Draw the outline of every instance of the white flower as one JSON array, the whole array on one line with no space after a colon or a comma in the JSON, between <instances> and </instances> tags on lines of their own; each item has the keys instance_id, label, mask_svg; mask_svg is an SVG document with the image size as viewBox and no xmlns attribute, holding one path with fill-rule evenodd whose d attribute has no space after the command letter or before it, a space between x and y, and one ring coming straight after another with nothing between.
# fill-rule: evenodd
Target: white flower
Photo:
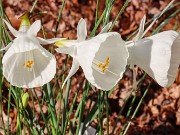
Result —
<instances>
[{"instance_id":1,"label":"white flower","mask_svg":"<svg viewBox=\"0 0 180 135\"><path fill-rule=\"evenodd\" d=\"M51 39L47 40L40 38L36 37L37 33L41 28L41 22L38 20L34 22L30 27L30 23L26 15L22 20L21 25L19 31L15 30L8 22L4 20L8 28L12 34L16 37L9 45L2 49L0 50L7 50L2 60L3 66L3 74L8 81L14 86L16 86L26 88L30 88L42 86L52 80L56 72L56 58L39 44L48 44L53 43L58 40L56 39Z\"/></svg>"},{"instance_id":2,"label":"white flower","mask_svg":"<svg viewBox=\"0 0 180 135\"><path fill-rule=\"evenodd\" d=\"M117 32L114 32L102 33L88 40L85 40L87 34L86 29L86 25L85 20L81 19L78 25L77 30L78 38L77 42L74 42L66 45L57 49L56 48L57 52L62 53L68 54L73 57L73 64L68 76L66 80L76 73L80 65L82 68L86 78L91 84L99 89L105 90L109 90L113 88L122 77L126 67L128 55L127 49L124 42L121 37ZM108 28L110 26L106 26L103 30Z\"/></svg>"},{"instance_id":3,"label":"white flower","mask_svg":"<svg viewBox=\"0 0 180 135\"><path fill-rule=\"evenodd\" d=\"M129 53L128 63L132 66L136 65L143 69L147 74L157 81L157 83L163 87L167 87L171 85L174 81L176 76L180 62L180 34L174 31L170 30L169 31L165 31L146 38L135 41L129 42L127 44L128 49Z\"/></svg>"},{"instance_id":4,"label":"white flower","mask_svg":"<svg viewBox=\"0 0 180 135\"><path fill-rule=\"evenodd\" d=\"M157 14L153 20L145 30L144 29L146 18L145 14L141 21L138 34L133 39L133 41L127 42L126 43L128 48L129 54L128 62L133 70L133 87L135 90L137 86L136 83L136 72L134 69L134 65L137 65L143 69L150 76L157 81L158 84L164 87L168 87L169 86L174 82L179 64L180 64L180 56L179 58L180 50L180 37L178 33L174 31L166 31L147 38L142 39L146 33L150 30L157 20L159 18L165 13L174 2L176 0L172 0L162 11L161 13Z\"/></svg>"},{"instance_id":5,"label":"white flower","mask_svg":"<svg viewBox=\"0 0 180 135\"><path fill-rule=\"evenodd\" d=\"M75 57L76 54L74 54L76 50L75 51L76 47L75 48L74 43L76 43L86 40L87 33L86 24L85 20L84 19L80 19L79 23L78 21L77 32L77 40L61 40L56 42L55 45L56 45L61 48L55 50L58 52L68 54L72 56L73 58L72 66L69 73L64 82L62 86L63 88L64 86L67 81L68 80L76 73L79 68L79 64Z\"/></svg>"}]
</instances>

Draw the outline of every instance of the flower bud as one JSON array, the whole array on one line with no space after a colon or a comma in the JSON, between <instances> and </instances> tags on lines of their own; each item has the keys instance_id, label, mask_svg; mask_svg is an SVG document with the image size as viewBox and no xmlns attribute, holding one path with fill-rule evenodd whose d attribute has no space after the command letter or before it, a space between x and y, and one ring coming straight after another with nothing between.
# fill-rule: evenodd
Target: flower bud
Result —
<instances>
[{"instance_id":1,"label":"flower bud","mask_svg":"<svg viewBox=\"0 0 180 135\"><path fill-rule=\"evenodd\" d=\"M29 94L28 93L24 93L22 96L22 104L24 108L26 108L28 104L29 98Z\"/></svg>"}]
</instances>

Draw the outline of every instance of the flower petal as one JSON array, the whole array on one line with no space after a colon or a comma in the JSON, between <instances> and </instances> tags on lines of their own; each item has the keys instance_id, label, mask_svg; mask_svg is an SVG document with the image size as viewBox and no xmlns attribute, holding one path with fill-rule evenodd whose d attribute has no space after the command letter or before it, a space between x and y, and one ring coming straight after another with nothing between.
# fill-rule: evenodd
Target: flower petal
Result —
<instances>
[{"instance_id":1,"label":"flower petal","mask_svg":"<svg viewBox=\"0 0 180 135\"><path fill-rule=\"evenodd\" d=\"M60 47L56 49L55 49L58 53L67 54L68 54L73 57L76 57L77 51L77 49L75 45L70 45L68 46Z\"/></svg>"},{"instance_id":2,"label":"flower petal","mask_svg":"<svg viewBox=\"0 0 180 135\"><path fill-rule=\"evenodd\" d=\"M27 32L30 36L31 35L36 36L38 32L41 28L41 22L42 21L38 20L34 22L30 27Z\"/></svg>"},{"instance_id":3,"label":"flower petal","mask_svg":"<svg viewBox=\"0 0 180 135\"><path fill-rule=\"evenodd\" d=\"M10 23L9 23L5 20L3 18L3 20L12 34L15 36L13 37L18 37L19 33L19 32L12 27Z\"/></svg>"},{"instance_id":4,"label":"flower petal","mask_svg":"<svg viewBox=\"0 0 180 135\"><path fill-rule=\"evenodd\" d=\"M79 68L79 64L77 60L75 59L73 59L72 67L71 68L68 75L63 83L62 88L63 88L66 82L76 73Z\"/></svg>"},{"instance_id":5,"label":"flower petal","mask_svg":"<svg viewBox=\"0 0 180 135\"><path fill-rule=\"evenodd\" d=\"M140 23L139 30L137 34L134 38L133 40L138 41L136 40L141 39L144 31L144 28L146 20L146 15L144 15Z\"/></svg>"},{"instance_id":6,"label":"flower petal","mask_svg":"<svg viewBox=\"0 0 180 135\"><path fill-rule=\"evenodd\" d=\"M82 17L78 23L77 30L77 37L78 43L80 41L84 41L86 39L87 35L87 29L86 22Z\"/></svg>"},{"instance_id":7,"label":"flower petal","mask_svg":"<svg viewBox=\"0 0 180 135\"><path fill-rule=\"evenodd\" d=\"M179 47L180 41L180 37L178 33L174 31L170 30L171 31L165 31L152 36L135 42L135 45L130 45L129 44L128 49L130 56L128 60L130 64L137 65L142 68L145 72L155 80L157 81L157 83L163 87L167 87L171 85L174 82L176 75L180 62L180 56L179 58L180 50L180 45Z\"/></svg>"},{"instance_id":8,"label":"flower petal","mask_svg":"<svg viewBox=\"0 0 180 135\"><path fill-rule=\"evenodd\" d=\"M35 49L37 49L40 45L36 39L35 37L24 36L20 36L22 37L19 37L13 40L12 44L8 50L5 54L2 60L2 63L11 57L13 53L17 53L29 51Z\"/></svg>"},{"instance_id":9,"label":"flower petal","mask_svg":"<svg viewBox=\"0 0 180 135\"><path fill-rule=\"evenodd\" d=\"M112 24L112 22L110 22L105 26L104 26L100 33L98 34L100 34L108 32L108 31L110 28Z\"/></svg>"},{"instance_id":10,"label":"flower petal","mask_svg":"<svg viewBox=\"0 0 180 135\"><path fill-rule=\"evenodd\" d=\"M6 51L11 47L12 43L11 41L8 45L1 49L0 50L1 51Z\"/></svg>"}]
</instances>

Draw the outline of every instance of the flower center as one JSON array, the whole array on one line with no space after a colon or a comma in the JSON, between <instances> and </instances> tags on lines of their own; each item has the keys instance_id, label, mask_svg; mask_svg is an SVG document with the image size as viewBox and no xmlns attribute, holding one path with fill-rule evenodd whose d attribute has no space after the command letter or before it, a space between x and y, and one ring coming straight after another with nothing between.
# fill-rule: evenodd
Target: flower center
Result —
<instances>
[{"instance_id":1,"label":"flower center","mask_svg":"<svg viewBox=\"0 0 180 135\"><path fill-rule=\"evenodd\" d=\"M26 62L25 60L24 67L30 69L34 66L34 61L32 60L27 60Z\"/></svg>"},{"instance_id":2,"label":"flower center","mask_svg":"<svg viewBox=\"0 0 180 135\"><path fill-rule=\"evenodd\" d=\"M102 72L104 73L108 68L109 66L110 58L108 56L103 64L103 62L99 62L97 65L98 67L101 71Z\"/></svg>"},{"instance_id":3,"label":"flower center","mask_svg":"<svg viewBox=\"0 0 180 135\"><path fill-rule=\"evenodd\" d=\"M34 59L33 54L30 50L30 52L26 52L25 56L25 60L23 66L23 67L29 71L33 71L34 70L34 66L35 62Z\"/></svg>"},{"instance_id":4,"label":"flower center","mask_svg":"<svg viewBox=\"0 0 180 135\"><path fill-rule=\"evenodd\" d=\"M118 76L118 75L109 69L110 59L110 57L107 57L105 60L105 62L102 62L98 60L94 59L93 62L93 66L92 67L97 71L103 74L106 72L108 72L116 76Z\"/></svg>"}]
</instances>

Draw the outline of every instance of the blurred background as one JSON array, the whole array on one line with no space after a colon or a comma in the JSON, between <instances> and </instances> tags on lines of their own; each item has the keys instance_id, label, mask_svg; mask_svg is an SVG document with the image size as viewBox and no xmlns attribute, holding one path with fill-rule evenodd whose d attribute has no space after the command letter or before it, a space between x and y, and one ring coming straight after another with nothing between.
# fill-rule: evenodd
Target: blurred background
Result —
<instances>
[{"instance_id":1,"label":"blurred background","mask_svg":"<svg viewBox=\"0 0 180 135\"><path fill-rule=\"evenodd\" d=\"M156 135L180 135L180 70L177 74L176 82L169 88L162 88L148 76L145 76L143 80L139 86L137 91L133 92L133 95L129 95L132 87L132 71L128 69L119 83L109 95L108 102L109 100L109 134L118 134L123 124L127 122L130 118L126 115L128 111L135 94L136 98L131 109L130 116L132 115L145 90L149 84L151 84L148 90L147 95L144 99L135 117L133 118L128 134L137 135L145 134ZM63 3L62 0L40 0L36 1L32 0L2 0L2 5L5 13L14 27L18 29L21 21L17 18L26 11L31 10L34 4L31 19L32 23L34 20L41 19L46 38L59 37L63 37L71 39L76 39L76 27L80 18L84 18L87 22L88 34L89 35L95 25L97 2L96 0L66 0L61 16L58 16ZM119 32L124 40L131 39L132 35L138 28L140 21L145 14L148 22L149 21L163 10L171 0L131 0L128 4L124 11L118 19L113 29L115 31ZM176 5L163 15L155 24L152 29L148 32L146 36L151 35L155 29L158 31L162 31L175 29L176 31L180 31L180 16L179 12L180 6L178 0L175 3ZM71 59L66 55L58 54L53 51L53 46L48 46L47 49L50 49L55 54L57 61L57 77L51 82L56 89L55 95L58 94L58 89L62 84L62 79L58 79L59 76L63 77L67 75L70 69L72 63ZM74 112L77 108L82 99L83 91L83 86L86 81L81 69L71 78L71 85L68 100L68 105L72 104L74 98L77 92L78 94L75 105L73 108ZM94 91L90 88L86 101L82 119L85 119L91 105L95 103L98 97L97 96L98 91ZM5 122L7 118L7 103L9 87L8 83L5 80L2 87L2 99L3 113L1 114ZM110 15L110 21L115 19L126 0L115 0ZM16 122L17 110L12 106L10 109L10 129L11 133L16 133ZM29 106L31 109L34 103L36 121L42 125L44 123L40 116L40 112L38 104L36 100L35 101L29 100ZM98 16L99 18L106 6L106 0L99 0L98 9ZM34 90L40 100L44 97L42 88L38 88ZM137 67L138 73L137 80L141 79L144 74L143 70ZM48 113L48 108L46 102L42 106L44 115ZM90 125L97 129L97 124L98 122L95 118ZM103 122L104 134L106 134L106 117L101 121ZM60 102L56 101L56 109L61 108ZM0 131L3 135L3 130L1 124L2 120L0 120ZM37 34L43 38L43 30ZM158 26L162 26L159 30L156 29ZM128 96L126 104L123 103ZM97 31L99 31L102 27L101 25ZM74 113L70 117L74 118ZM64 94L65 90L60 91ZM58 24L58 19L60 20Z\"/></svg>"}]
</instances>

